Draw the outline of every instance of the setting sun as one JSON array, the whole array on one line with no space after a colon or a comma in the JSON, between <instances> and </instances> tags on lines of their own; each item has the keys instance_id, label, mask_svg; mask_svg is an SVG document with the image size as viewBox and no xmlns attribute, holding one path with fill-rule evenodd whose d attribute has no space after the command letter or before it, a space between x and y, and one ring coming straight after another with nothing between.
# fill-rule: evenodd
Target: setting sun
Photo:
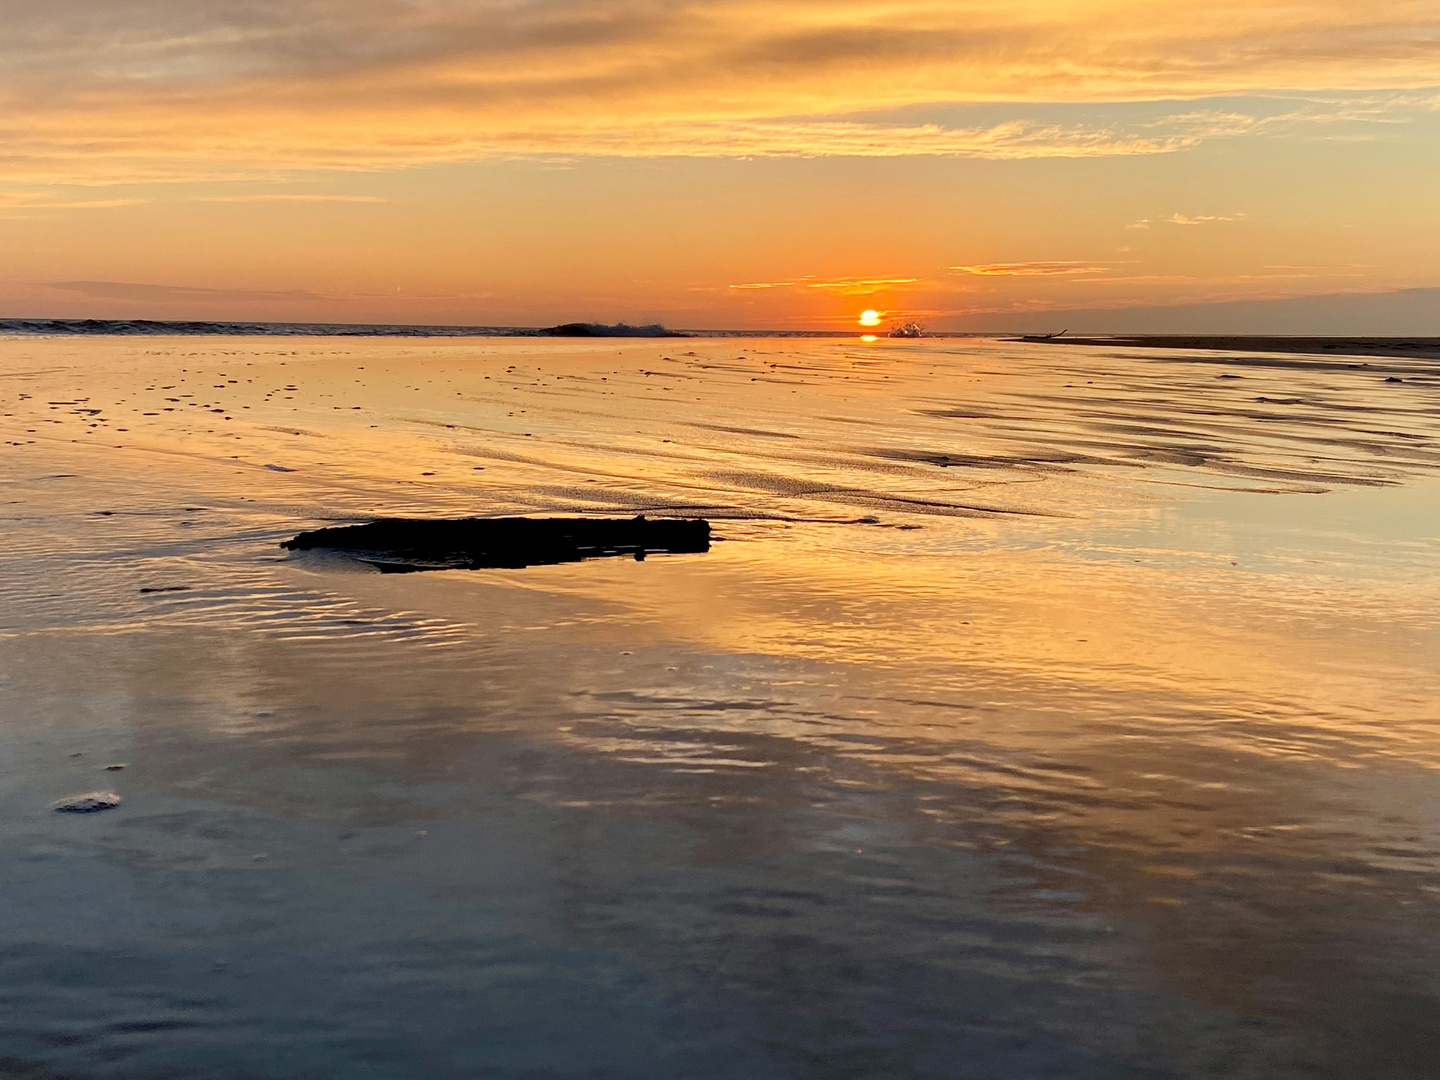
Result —
<instances>
[{"instance_id":1,"label":"setting sun","mask_svg":"<svg viewBox=\"0 0 1440 1080\"><path fill-rule=\"evenodd\" d=\"M859 325L867 327L874 327L879 325L881 318L880 313L872 309L862 312L859 318Z\"/></svg>"}]
</instances>

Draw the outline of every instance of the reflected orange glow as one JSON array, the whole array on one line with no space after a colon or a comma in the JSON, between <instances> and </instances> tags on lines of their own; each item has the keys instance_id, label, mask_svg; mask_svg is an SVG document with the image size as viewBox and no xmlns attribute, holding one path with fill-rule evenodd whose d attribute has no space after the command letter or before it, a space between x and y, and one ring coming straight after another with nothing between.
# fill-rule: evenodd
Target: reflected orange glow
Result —
<instances>
[{"instance_id":1,"label":"reflected orange glow","mask_svg":"<svg viewBox=\"0 0 1440 1080\"><path fill-rule=\"evenodd\" d=\"M365 929L403 862L407 889L438 899L445 934L467 880L443 858L482 837L486 873L523 899L517 941L542 919L580 928L582 946L628 944L596 920L638 880L641 917L751 950L726 971L760 970L746 1000L775 994L771 969L748 961L773 942L773 918L721 922L735 895L762 897L806 935L865 971L933 971L940 995L979 963L1094 976L1101 1014L1138 1028L1108 987L1156 986L1200 1015L1144 1021L1187 1038L1225 1008L1254 1032L1279 1015L1290 1033L1402 1029L1350 1019L1351 1001L1426 990L1437 744L1440 479L1429 360L1406 356L1354 367L1321 357L1086 346L932 337L861 354L842 308L843 338L696 336L685 339L9 336L0 341L9 578L4 580L7 725L68 772L26 783L58 787L107 759L66 755L87 729L48 735L67 714L92 724L89 701L116 702L111 734L146 770L136 800L181 797L223 829L245 814L245 835L204 846L166 827L133 834L142 874L167 857L232 875L265 842L267 876L319 866L362 900L265 911ZM705 515L722 541L703 555L409 575L279 553L278 539L341 517L631 514ZM809 897L880 896L900 952L877 952L886 925L811 913ZM917 970L911 928L981 959ZM75 708L65 698L77 655L96 673ZM1055 996L1036 976L1022 997L1026 1023ZM222 911L216 925L239 925L255 911L246 891ZM512 931L483 891L486 941ZM512 867L556 867L552 879L498 877ZM383 959L409 977L432 953ZM395 854L423 831L433 856ZM50 870L26 902L49 901ZM891 293L896 322L917 311Z\"/></svg>"}]
</instances>

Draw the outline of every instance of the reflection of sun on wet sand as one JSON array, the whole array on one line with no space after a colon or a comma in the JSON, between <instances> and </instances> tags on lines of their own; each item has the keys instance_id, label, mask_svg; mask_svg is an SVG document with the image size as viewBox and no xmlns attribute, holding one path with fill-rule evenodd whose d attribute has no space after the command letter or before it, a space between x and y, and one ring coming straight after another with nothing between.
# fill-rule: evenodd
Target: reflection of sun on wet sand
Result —
<instances>
[{"instance_id":1,"label":"reflection of sun on wet sand","mask_svg":"<svg viewBox=\"0 0 1440 1080\"><path fill-rule=\"evenodd\" d=\"M449 1045L504 1045L533 1065L544 1042L474 1003L516 1001L519 1015L564 1016L570 1039L618 1075L666 1075L607 1057L621 990L626 1021L673 1033L696 999L731 1026L692 1033L707 1054L855 1031L895 1075L926 1075L911 1019L921 1016L949 1064L980 1028L1030 1042L1034 1075L1204 1074L1213 1062L1267 1061L1267 1077L1312 1075L1316 1055L1356 1053L1416 1080L1429 1035L1385 1017L1431 1005L1440 842L1435 825L1440 582L1435 575L1440 450L1433 360L1390 358L1381 370L1330 357L1075 349L976 341L148 339L141 341L0 339L0 484L8 541L0 555L0 810L13 827L1 871L31 959L8 972L24 1028L121 1010L93 1053L160 1053L150 999L125 1012L136 969L163 973L197 1042L230 1061L255 1028L295 1030L294 1046L422 1045L460 1003ZM515 517L710 520L710 553L393 576L286 552L282 540L381 518ZM95 815L54 814L53 801L103 786L124 800ZM92 947L126 959L69 981L78 919ZM211 955L245 967L243 979L218 978Z\"/></svg>"}]
</instances>

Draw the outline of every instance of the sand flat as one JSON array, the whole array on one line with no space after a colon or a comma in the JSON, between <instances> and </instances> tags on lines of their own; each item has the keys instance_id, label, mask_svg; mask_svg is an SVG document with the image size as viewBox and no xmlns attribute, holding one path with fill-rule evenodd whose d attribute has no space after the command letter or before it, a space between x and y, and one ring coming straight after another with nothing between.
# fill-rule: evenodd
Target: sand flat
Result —
<instances>
[{"instance_id":1,"label":"sand flat","mask_svg":"<svg viewBox=\"0 0 1440 1080\"><path fill-rule=\"evenodd\" d=\"M82 1076L273 1074L281 1042L287 1071L376 1075L836 1076L862 1062L875 1075L1425 1076L1427 1028L1395 1019L1433 1006L1440 840L1436 777L1440 691L1440 379L1420 360L1399 375L1296 353L1285 365L1155 349L981 342L404 340L0 338L0 685L9 1015L0 1050ZM707 517L715 537L707 554L397 577L278 546L299 531L384 516L590 514ZM124 804L83 819L50 812L54 799L105 784Z\"/></svg>"}]
</instances>

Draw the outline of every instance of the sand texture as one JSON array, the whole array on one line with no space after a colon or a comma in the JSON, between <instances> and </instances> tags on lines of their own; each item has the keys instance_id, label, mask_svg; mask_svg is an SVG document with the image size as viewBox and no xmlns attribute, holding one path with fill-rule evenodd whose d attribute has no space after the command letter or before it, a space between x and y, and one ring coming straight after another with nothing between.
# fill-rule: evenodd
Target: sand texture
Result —
<instances>
[{"instance_id":1,"label":"sand texture","mask_svg":"<svg viewBox=\"0 0 1440 1080\"><path fill-rule=\"evenodd\" d=\"M0 1058L65 1077L777 1077L1416 1078L1433 1076L1440 914L1440 374L1424 354L1365 361L1252 349L960 341L97 338L0 338L0 876L4 876ZM299 533L387 518L602 517L708 520L708 552L384 575L343 551L283 549ZM101 814L54 813L55 800L105 787L124 799Z\"/></svg>"}]
</instances>

